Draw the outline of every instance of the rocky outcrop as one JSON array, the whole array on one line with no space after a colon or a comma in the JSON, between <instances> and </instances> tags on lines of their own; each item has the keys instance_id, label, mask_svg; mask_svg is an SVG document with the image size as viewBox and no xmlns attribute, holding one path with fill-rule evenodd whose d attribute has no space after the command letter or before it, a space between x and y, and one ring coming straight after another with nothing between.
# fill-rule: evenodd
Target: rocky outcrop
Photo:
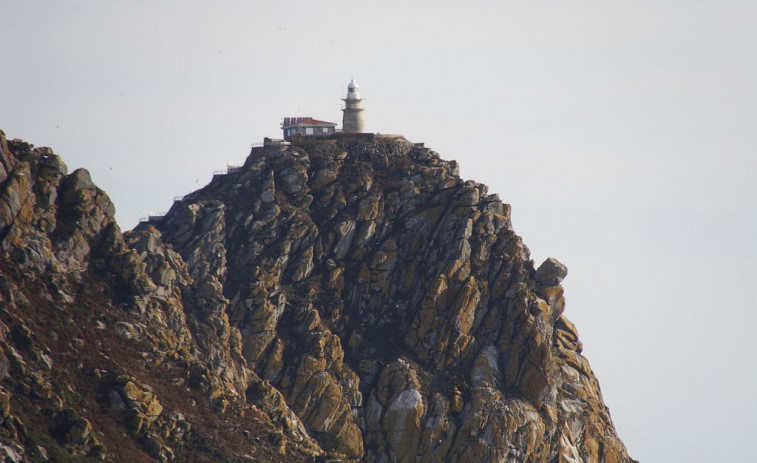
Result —
<instances>
[{"instance_id":1,"label":"rocky outcrop","mask_svg":"<svg viewBox=\"0 0 757 463\"><path fill-rule=\"evenodd\" d=\"M510 225L509 208L480 184L460 180L455 162L444 162L433 152L398 138L357 139L345 136L330 142L301 142L292 148L255 148L242 169L232 174L216 177L211 184L177 202L158 227L166 240L188 261L224 250L227 262L197 265L221 281L232 325L240 329L243 353L251 368L284 394L288 404L324 449L364 461L541 461L581 459L630 461L616 436L594 377L583 357L575 328L562 314L565 305L561 283L568 270L557 259L549 259L535 271L527 249Z\"/></svg>"},{"instance_id":2,"label":"rocky outcrop","mask_svg":"<svg viewBox=\"0 0 757 463\"><path fill-rule=\"evenodd\" d=\"M175 203L163 220L122 235L113 219L113 206L82 169L69 175L62 161L49 150L2 138L0 165L0 299L7 308L0 315L0 405L4 450L12 462L55 451L82 458L233 461L495 462L632 462L615 431L573 324L563 315L565 265L551 258L535 270L526 247L511 227L510 208L480 184L459 179L457 164L400 137L338 135L328 140L301 139L292 146L254 148L244 165ZM55 427L30 411L36 409L55 417Z\"/></svg>"},{"instance_id":3,"label":"rocky outcrop","mask_svg":"<svg viewBox=\"0 0 757 463\"><path fill-rule=\"evenodd\" d=\"M122 235L113 218L114 207L105 193L96 187L84 169L69 174L65 165L49 148L36 148L17 140L7 141L0 131L0 405L0 454L7 462L38 461L213 461L236 460L263 461L309 461L322 452L278 392L248 368L242 354L241 334L229 322L226 312L228 302L216 277L204 274L193 277L182 257L163 242L155 228ZM192 261L194 271L206 260Z\"/></svg>"}]
</instances>

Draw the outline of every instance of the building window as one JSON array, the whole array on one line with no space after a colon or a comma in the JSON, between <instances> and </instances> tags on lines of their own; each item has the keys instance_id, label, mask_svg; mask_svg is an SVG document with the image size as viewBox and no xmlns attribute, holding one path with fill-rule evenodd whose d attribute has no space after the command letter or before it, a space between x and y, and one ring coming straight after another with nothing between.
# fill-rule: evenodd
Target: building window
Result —
<instances>
[{"instance_id":1,"label":"building window","mask_svg":"<svg viewBox=\"0 0 757 463\"><path fill-rule=\"evenodd\" d=\"M309 127L305 129L305 134L308 135L313 135L313 128Z\"/></svg>"}]
</instances>

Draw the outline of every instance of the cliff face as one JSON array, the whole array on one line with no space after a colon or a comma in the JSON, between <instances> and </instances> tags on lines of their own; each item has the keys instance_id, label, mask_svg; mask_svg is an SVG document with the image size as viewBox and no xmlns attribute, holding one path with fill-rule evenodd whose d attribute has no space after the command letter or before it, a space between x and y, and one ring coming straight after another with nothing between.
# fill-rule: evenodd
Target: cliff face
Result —
<instances>
[{"instance_id":1,"label":"cliff face","mask_svg":"<svg viewBox=\"0 0 757 463\"><path fill-rule=\"evenodd\" d=\"M551 258L535 270L527 249L511 227L508 207L482 185L460 180L456 164L399 137L344 136L334 140L255 149L243 166L176 202L164 219L122 235L114 222L112 204L81 169L70 174L53 152L3 138L0 162L0 428L1 450L13 461L71 459L214 461L514 462L631 462L612 424L572 323L562 314L564 265Z\"/></svg>"}]
</instances>

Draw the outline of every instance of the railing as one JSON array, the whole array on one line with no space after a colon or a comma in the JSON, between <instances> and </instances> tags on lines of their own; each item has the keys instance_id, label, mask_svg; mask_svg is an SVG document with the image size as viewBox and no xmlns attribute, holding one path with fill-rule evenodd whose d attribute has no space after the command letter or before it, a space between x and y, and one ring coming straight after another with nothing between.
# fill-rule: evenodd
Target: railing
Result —
<instances>
[{"instance_id":1,"label":"railing","mask_svg":"<svg viewBox=\"0 0 757 463\"><path fill-rule=\"evenodd\" d=\"M227 166L225 170L215 170L213 173L214 176L219 175L225 175L235 173L241 171L243 167L243 164L236 164L229 163Z\"/></svg>"},{"instance_id":2,"label":"railing","mask_svg":"<svg viewBox=\"0 0 757 463\"><path fill-rule=\"evenodd\" d=\"M162 221L165 217L166 213L161 213L157 214L147 213L149 214L145 217L141 217L140 219L140 223L141 222L153 223Z\"/></svg>"}]
</instances>

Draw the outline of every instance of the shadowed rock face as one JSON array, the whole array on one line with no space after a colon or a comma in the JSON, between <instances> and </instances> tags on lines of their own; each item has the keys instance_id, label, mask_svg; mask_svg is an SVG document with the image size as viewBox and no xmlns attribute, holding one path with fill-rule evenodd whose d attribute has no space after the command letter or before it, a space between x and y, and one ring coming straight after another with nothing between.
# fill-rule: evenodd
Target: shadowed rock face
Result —
<instances>
[{"instance_id":1,"label":"shadowed rock face","mask_svg":"<svg viewBox=\"0 0 757 463\"><path fill-rule=\"evenodd\" d=\"M21 318L30 292L42 293L50 311L92 307L86 292L98 294L101 313L82 317L101 338L83 336L83 343L100 341L100 350L139 351L140 358L105 353L108 361L90 355L86 360L102 373L76 380L96 385L80 392L81 401L60 397L55 428L36 426L49 440L16 437L6 452L33 454L37 446L59 447L69 454L118 460L115 447L159 459L191 458L213 425L217 437L203 461L247 455L259 461L303 461L330 458L335 461L395 462L631 462L603 404L598 383L581 351L576 328L565 316L562 281L568 269L553 258L535 270L527 249L510 225L509 208L480 184L459 179L456 162L441 161L436 153L397 137L344 137L332 140L253 150L242 169L214 178L210 184L176 202L161 222L121 235L112 219L113 206L82 170L67 175L64 163L48 150L35 150L17 141L4 144L0 167L0 234L3 255L0 300L9 304L0 322L0 367L37 374L54 389L62 380L24 352L38 350L55 361L83 355L73 342L49 341L49 334L30 336L32 347L18 348L14 330L34 330ZM27 395L10 400L4 423L40 401ZM117 440L101 429L114 421L128 431L128 439ZM23 380L0 381L1 395ZM211 417L234 425L204 424ZM23 423L37 422L26 412Z\"/></svg>"}]
</instances>

